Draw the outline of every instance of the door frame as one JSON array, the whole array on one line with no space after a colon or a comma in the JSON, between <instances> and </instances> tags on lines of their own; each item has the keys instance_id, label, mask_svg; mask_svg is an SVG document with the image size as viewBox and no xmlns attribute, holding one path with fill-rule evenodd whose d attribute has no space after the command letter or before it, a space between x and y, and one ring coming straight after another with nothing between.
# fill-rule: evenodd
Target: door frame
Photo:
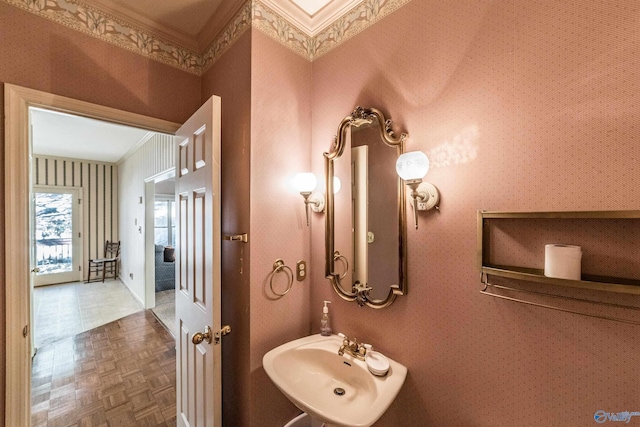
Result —
<instances>
[{"instance_id":1,"label":"door frame","mask_svg":"<svg viewBox=\"0 0 640 427\"><path fill-rule=\"evenodd\" d=\"M4 83L5 122L5 162L4 166L5 216L5 239L4 243L5 271L5 311L6 315L5 368L5 425L16 425L29 426L31 409L30 399L31 383L31 327L30 323L31 287L23 285L30 282L30 240L29 219L30 205L29 196L31 184L29 124L28 107L38 107L146 129L157 132L175 134L181 125L176 123L31 89Z\"/></svg>"}]
</instances>

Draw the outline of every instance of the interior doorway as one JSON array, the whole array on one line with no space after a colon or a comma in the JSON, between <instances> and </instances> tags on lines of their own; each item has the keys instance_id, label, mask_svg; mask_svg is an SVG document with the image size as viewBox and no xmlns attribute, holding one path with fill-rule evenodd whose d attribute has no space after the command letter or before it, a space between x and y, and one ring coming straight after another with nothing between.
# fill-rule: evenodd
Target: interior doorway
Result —
<instances>
[{"instance_id":1,"label":"interior doorway","mask_svg":"<svg viewBox=\"0 0 640 427\"><path fill-rule=\"evenodd\" d=\"M24 195L29 193L31 175L29 129L29 106L74 113L79 115L169 134L173 134L179 128L178 124L131 113L16 86L5 83L5 113L7 120L5 131L5 162L10 166L11 172L5 188L5 203L12 208L5 211L5 253L6 335L5 350L6 376L5 425L29 425L31 380L31 320L31 288L23 285L32 281L30 250L20 251L15 248L30 248L30 231L29 222L30 200Z\"/></svg>"},{"instance_id":2,"label":"interior doorway","mask_svg":"<svg viewBox=\"0 0 640 427\"><path fill-rule=\"evenodd\" d=\"M148 228L153 235L153 280L147 279L148 283L153 283L154 287L155 301L153 311L160 321L164 324L174 337L176 336L175 313L175 296L176 268L175 255L178 241L176 235L175 186L174 173L168 173L154 180L153 215L153 221ZM147 209L152 208L148 205Z\"/></svg>"}]
</instances>

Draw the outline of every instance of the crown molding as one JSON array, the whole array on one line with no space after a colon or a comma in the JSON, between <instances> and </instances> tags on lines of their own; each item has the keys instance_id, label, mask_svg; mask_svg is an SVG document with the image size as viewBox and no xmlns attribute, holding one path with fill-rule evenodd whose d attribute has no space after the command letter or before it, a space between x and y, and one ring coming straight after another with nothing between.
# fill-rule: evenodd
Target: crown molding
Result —
<instances>
[{"instance_id":1,"label":"crown molding","mask_svg":"<svg viewBox=\"0 0 640 427\"><path fill-rule=\"evenodd\" d=\"M199 49L198 52L204 53L222 32L226 31L231 22L244 13L243 9L247 7L247 0L239 3L224 0L222 3L197 36L196 38Z\"/></svg>"},{"instance_id":2,"label":"crown molding","mask_svg":"<svg viewBox=\"0 0 640 427\"><path fill-rule=\"evenodd\" d=\"M309 37L313 37L362 1L363 0L348 0L340 2L333 0L327 0L325 5L324 5L312 14L305 10L294 0L286 0L278 2L274 0L261 0L264 4L289 22L294 23Z\"/></svg>"},{"instance_id":3,"label":"crown molding","mask_svg":"<svg viewBox=\"0 0 640 427\"><path fill-rule=\"evenodd\" d=\"M70 28L157 61L196 75L201 75L201 58L199 54L134 26L126 20L115 17L101 10L80 2L71 0L2 0L7 3Z\"/></svg>"},{"instance_id":4,"label":"crown molding","mask_svg":"<svg viewBox=\"0 0 640 427\"><path fill-rule=\"evenodd\" d=\"M185 35L172 32L139 16L132 18L116 10L105 11L96 6L100 0L0 0L4 2L96 38L162 63L196 75L201 75L248 29L253 27L310 61L317 59L342 43L366 29L412 0L362 0L349 2L357 4L348 10L340 9L341 16L320 29L313 35L293 23L266 3L273 4L271 0L248 0L239 7L228 6L212 18L197 37L197 42L193 39L189 42L179 40ZM210 36L216 27L226 21L226 25L216 35ZM320 16L327 8L323 8L314 15ZM207 44L203 42L209 38L213 40ZM200 49L204 44L208 47Z\"/></svg>"},{"instance_id":5,"label":"crown molding","mask_svg":"<svg viewBox=\"0 0 640 427\"><path fill-rule=\"evenodd\" d=\"M201 56L201 73L206 72L217 60L247 29L251 28L252 14L252 1L248 0L242 7L204 51Z\"/></svg>"},{"instance_id":6,"label":"crown molding","mask_svg":"<svg viewBox=\"0 0 640 427\"><path fill-rule=\"evenodd\" d=\"M128 22L131 26L150 34L153 34L177 45L195 52L199 51L197 42L193 37L177 29L158 23L139 13L134 10L124 8L118 3L116 3L111 0L82 0L82 2L96 10L99 10L123 22Z\"/></svg>"}]
</instances>

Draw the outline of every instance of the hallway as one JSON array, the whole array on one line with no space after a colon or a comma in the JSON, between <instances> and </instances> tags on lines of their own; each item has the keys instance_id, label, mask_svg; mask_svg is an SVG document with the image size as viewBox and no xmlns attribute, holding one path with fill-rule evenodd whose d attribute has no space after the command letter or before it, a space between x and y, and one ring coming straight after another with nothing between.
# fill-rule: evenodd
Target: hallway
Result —
<instances>
[{"instance_id":1,"label":"hallway","mask_svg":"<svg viewBox=\"0 0 640 427\"><path fill-rule=\"evenodd\" d=\"M175 357L175 341L150 310L138 312L107 324L58 341L39 350L33 361L32 384L32 427L82 426L176 426Z\"/></svg>"},{"instance_id":2,"label":"hallway","mask_svg":"<svg viewBox=\"0 0 640 427\"><path fill-rule=\"evenodd\" d=\"M78 282L36 287L33 292L34 328L34 343L37 348L44 347L63 338L67 338L116 320L142 310L142 307L125 285L118 279L110 279L103 283L99 282L88 283Z\"/></svg>"}]
</instances>

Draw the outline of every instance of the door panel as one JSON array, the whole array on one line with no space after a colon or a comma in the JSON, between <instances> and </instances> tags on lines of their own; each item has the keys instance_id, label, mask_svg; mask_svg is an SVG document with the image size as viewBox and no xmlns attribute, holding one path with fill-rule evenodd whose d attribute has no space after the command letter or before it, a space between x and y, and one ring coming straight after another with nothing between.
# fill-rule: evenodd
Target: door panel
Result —
<instances>
[{"instance_id":1,"label":"door panel","mask_svg":"<svg viewBox=\"0 0 640 427\"><path fill-rule=\"evenodd\" d=\"M177 267L176 318L179 334L177 357L177 407L178 413L177 422L178 426L221 426L221 345L211 337L210 342L204 340L197 345L192 342L194 335L209 326L212 334L221 329L220 306L220 98L212 97L177 131L177 164L176 193L178 234L180 242L177 252Z\"/></svg>"}]
</instances>

